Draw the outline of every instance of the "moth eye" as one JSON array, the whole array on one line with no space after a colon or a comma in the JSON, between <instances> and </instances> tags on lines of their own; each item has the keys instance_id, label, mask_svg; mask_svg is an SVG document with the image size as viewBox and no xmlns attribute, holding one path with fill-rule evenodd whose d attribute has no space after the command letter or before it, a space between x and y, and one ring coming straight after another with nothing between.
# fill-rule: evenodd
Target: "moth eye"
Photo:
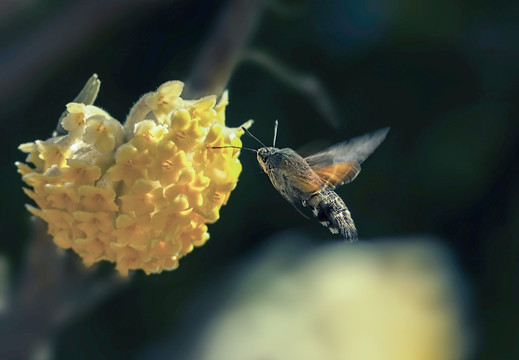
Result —
<instances>
[{"instance_id":1,"label":"moth eye","mask_svg":"<svg viewBox=\"0 0 519 360\"><path fill-rule=\"evenodd\" d=\"M258 152L258 156L262 162L265 162L267 158L266 154L263 152Z\"/></svg>"}]
</instances>

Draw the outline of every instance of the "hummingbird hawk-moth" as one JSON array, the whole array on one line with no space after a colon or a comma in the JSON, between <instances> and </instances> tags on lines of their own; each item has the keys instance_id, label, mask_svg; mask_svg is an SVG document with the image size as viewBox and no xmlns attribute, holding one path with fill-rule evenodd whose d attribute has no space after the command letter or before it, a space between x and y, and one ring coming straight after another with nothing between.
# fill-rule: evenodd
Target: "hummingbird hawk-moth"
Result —
<instances>
[{"instance_id":1,"label":"hummingbird hawk-moth","mask_svg":"<svg viewBox=\"0 0 519 360\"><path fill-rule=\"evenodd\" d=\"M257 150L253 149L243 148L257 152L257 159L264 172L267 174L276 190L298 210L302 215L306 217L297 207L301 206L310 209L315 217L334 234L340 234L344 239L352 242L357 240L357 231L351 215L344 202L333 190L339 186L353 181L361 169L360 165L382 142L389 131L389 127L339 143L313 155L304 158L290 148L279 149L275 147L278 124L276 120L274 135L274 141L271 147L265 145L245 128L243 130L263 146Z\"/></svg>"}]
</instances>

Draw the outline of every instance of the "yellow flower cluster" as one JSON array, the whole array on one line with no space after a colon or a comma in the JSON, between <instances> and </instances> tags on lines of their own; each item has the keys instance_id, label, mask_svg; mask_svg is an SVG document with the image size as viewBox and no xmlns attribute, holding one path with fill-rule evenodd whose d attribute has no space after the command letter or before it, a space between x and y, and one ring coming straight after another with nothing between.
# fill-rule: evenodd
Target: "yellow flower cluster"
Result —
<instances>
[{"instance_id":1,"label":"yellow flower cluster","mask_svg":"<svg viewBox=\"0 0 519 360\"><path fill-rule=\"evenodd\" d=\"M231 191L235 188L242 167L238 159L239 150L231 148L214 150L210 147L230 145L240 147L242 129L225 127L225 109L228 101L226 92L216 104L216 96L210 96L194 101L185 100L180 97L183 87L183 82L171 81L160 86L157 91L144 95L132 108L124 126L104 111L92 105L77 102L69 103L61 122L65 135L20 145L20 150L28 154L27 160L33 167L21 162L16 164L24 182L33 189L24 188L25 192L38 206L27 205L28 210L48 223L48 230L59 247L73 250L80 255L87 266L102 260L114 262L118 271L125 276L131 269L142 269L148 274L177 268L179 259L208 240L207 224L218 220L220 207L227 203ZM243 125L250 127L251 120Z\"/></svg>"}]
</instances>

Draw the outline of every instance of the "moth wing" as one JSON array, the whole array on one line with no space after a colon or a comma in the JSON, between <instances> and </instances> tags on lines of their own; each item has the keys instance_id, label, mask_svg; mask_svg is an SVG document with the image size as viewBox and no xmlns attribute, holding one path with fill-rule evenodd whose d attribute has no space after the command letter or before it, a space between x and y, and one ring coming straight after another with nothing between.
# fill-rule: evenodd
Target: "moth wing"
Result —
<instances>
[{"instance_id":1,"label":"moth wing","mask_svg":"<svg viewBox=\"0 0 519 360\"><path fill-rule=\"evenodd\" d=\"M327 166L318 166L312 167L313 171L326 183L333 188L349 182L353 181L358 174L360 172L361 168L359 163L355 161L346 162L338 163Z\"/></svg>"},{"instance_id":2,"label":"moth wing","mask_svg":"<svg viewBox=\"0 0 519 360\"><path fill-rule=\"evenodd\" d=\"M306 194L310 194L314 193L320 189L321 189L323 185L321 179L317 178L313 179L307 177L299 176L294 176L292 180L290 185L301 192Z\"/></svg>"},{"instance_id":3,"label":"moth wing","mask_svg":"<svg viewBox=\"0 0 519 360\"><path fill-rule=\"evenodd\" d=\"M320 152L305 158L305 160L312 169L326 182L331 186L335 187L352 181L357 176L361 169L361 163L366 160L373 151L380 145L387 135L390 128L388 127L368 134L363 135L334 145Z\"/></svg>"}]
</instances>

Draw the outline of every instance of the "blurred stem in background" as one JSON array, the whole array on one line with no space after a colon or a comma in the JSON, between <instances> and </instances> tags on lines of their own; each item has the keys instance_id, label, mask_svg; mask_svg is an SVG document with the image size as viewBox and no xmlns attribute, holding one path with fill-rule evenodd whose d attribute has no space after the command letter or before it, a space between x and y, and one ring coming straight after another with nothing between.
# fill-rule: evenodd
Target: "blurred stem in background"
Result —
<instances>
[{"instance_id":1,"label":"blurred stem in background","mask_svg":"<svg viewBox=\"0 0 519 360\"><path fill-rule=\"evenodd\" d=\"M240 60L243 52L258 22L266 0L231 0L227 5L226 9L221 15L214 30L208 38L204 47L197 58L198 59L188 77L183 93L186 98L198 98L210 94L220 95L224 91L231 76L236 66Z\"/></svg>"},{"instance_id":2,"label":"blurred stem in background","mask_svg":"<svg viewBox=\"0 0 519 360\"><path fill-rule=\"evenodd\" d=\"M73 256L65 256L54 244L51 237L47 233L47 224L40 219L34 219L34 228L33 235L29 242L29 246L25 265L13 297L9 301L10 305L0 319L0 344L3 356L12 359L28 359L36 357L41 358L51 347L52 338L60 326L83 311L93 306L126 283L126 280L115 275L103 277L95 276L94 271L87 271L78 264L77 257Z\"/></svg>"},{"instance_id":3,"label":"blurred stem in background","mask_svg":"<svg viewBox=\"0 0 519 360\"><path fill-rule=\"evenodd\" d=\"M319 111L325 121L334 128L338 128L340 124L340 115L325 87L319 79L311 74L301 74L296 72L288 66L282 63L276 58L264 51L256 49L250 49L243 54L243 60L252 62L265 69L291 89L302 94L307 97L309 102L313 104L315 108Z\"/></svg>"},{"instance_id":4,"label":"blurred stem in background","mask_svg":"<svg viewBox=\"0 0 519 360\"><path fill-rule=\"evenodd\" d=\"M0 73L0 100L7 105L21 92L25 93L31 89L22 89L23 85L30 83L35 86L34 80L43 69L57 67L68 57L77 52L81 45L91 40L98 34L127 14L144 10L168 0L129 0L125 1L111 0L86 0L73 2L62 8L56 7L55 11L48 20L25 32L19 33L9 32L9 43L0 54L0 65L2 69ZM26 10L6 4L2 18L5 29L10 30L6 15L11 11L14 17L24 18L24 11L33 11L32 7ZM32 2L26 2L28 8Z\"/></svg>"}]
</instances>

